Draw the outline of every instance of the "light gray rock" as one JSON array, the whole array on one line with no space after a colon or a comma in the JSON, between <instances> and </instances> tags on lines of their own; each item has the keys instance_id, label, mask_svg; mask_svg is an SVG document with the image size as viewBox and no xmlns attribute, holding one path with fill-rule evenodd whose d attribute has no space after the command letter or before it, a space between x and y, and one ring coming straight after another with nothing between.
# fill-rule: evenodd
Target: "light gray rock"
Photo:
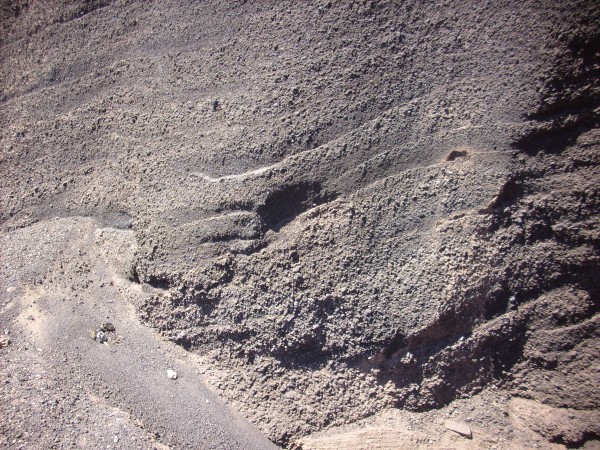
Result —
<instances>
[{"instance_id":1,"label":"light gray rock","mask_svg":"<svg viewBox=\"0 0 600 450\"><path fill-rule=\"evenodd\" d=\"M445 428L449 430L457 433L469 439L473 438L471 429L468 425L464 423L451 420L447 420L444 424Z\"/></svg>"}]
</instances>

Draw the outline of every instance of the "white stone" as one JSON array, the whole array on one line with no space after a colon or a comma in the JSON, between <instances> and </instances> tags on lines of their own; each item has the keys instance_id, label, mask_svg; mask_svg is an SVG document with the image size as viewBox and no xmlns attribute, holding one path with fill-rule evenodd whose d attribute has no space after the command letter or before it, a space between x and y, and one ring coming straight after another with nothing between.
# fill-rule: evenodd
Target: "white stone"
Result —
<instances>
[{"instance_id":1,"label":"white stone","mask_svg":"<svg viewBox=\"0 0 600 450\"><path fill-rule=\"evenodd\" d=\"M170 379L174 380L178 378L178 376L177 372L171 369L168 369L167 372L167 377Z\"/></svg>"}]
</instances>

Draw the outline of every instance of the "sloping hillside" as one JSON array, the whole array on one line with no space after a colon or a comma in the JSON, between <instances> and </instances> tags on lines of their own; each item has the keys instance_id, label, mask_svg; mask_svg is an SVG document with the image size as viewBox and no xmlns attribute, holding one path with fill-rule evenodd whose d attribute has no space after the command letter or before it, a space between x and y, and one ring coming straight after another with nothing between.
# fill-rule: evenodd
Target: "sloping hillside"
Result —
<instances>
[{"instance_id":1,"label":"sloping hillside","mask_svg":"<svg viewBox=\"0 0 600 450\"><path fill-rule=\"evenodd\" d=\"M185 370L196 373L192 387L209 380L213 389L278 445L308 448L364 448L465 446L582 445L599 437L600 186L600 9L595 1L441 2L327 1L136 2L110 0L77 2L3 1L0 55L0 166L2 262L0 318L13 337L0 358L27 359L36 335L21 318L33 297L42 305L40 313L83 330L96 314L129 324L132 343L163 336L169 352L181 352ZM132 395L107 395L107 402L146 424L148 442L184 449L183 430L154 415L134 388ZM24 411L14 384L1 387L5 417ZM448 415L473 429L472 441L443 428ZM15 425L0 421L0 444L13 445ZM65 345L67 371L77 371L80 357ZM127 381L101 376L98 385L114 383L127 393ZM83 381L89 395L103 397L93 382ZM55 380L51 350L47 352L48 377ZM105 304L110 296L122 309Z\"/></svg>"}]
</instances>

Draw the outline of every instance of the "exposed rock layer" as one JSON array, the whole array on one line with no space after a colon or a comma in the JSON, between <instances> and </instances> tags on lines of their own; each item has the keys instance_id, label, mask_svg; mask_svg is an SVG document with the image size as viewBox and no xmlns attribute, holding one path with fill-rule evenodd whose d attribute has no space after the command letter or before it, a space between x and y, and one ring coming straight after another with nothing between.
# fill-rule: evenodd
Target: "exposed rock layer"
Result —
<instances>
[{"instance_id":1,"label":"exposed rock layer","mask_svg":"<svg viewBox=\"0 0 600 450\"><path fill-rule=\"evenodd\" d=\"M158 3L90 2L79 5L7 3L2 37L2 228L7 231L58 216L88 216L116 228L133 228L139 247L130 278L146 287L146 299L139 307L143 319L187 349L212 356L231 372L218 386L280 444L329 425L353 421L391 406L419 411L437 408L496 383L509 393L580 414L572 432L544 432L549 440L575 445L597 436L598 384L599 230L599 11L594 2L455 2L432 4L417 2L217 2L191 6Z\"/></svg>"}]
</instances>

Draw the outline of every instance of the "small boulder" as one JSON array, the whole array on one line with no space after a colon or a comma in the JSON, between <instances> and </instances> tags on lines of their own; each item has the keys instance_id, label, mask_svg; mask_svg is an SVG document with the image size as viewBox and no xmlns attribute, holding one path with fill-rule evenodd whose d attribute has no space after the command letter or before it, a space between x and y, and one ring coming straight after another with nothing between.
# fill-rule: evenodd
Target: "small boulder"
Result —
<instances>
[{"instance_id":1,"label":"small boulder","mask_svg":"<svg viewBox=\"0 0 600 450\"><path fill-rule=\"evenodd\" d=\"M171 369L168 369L167 372L167 377L170 379L175 380L179 377L178 376L177 372Z\"/></svg>"}]
</instances>

